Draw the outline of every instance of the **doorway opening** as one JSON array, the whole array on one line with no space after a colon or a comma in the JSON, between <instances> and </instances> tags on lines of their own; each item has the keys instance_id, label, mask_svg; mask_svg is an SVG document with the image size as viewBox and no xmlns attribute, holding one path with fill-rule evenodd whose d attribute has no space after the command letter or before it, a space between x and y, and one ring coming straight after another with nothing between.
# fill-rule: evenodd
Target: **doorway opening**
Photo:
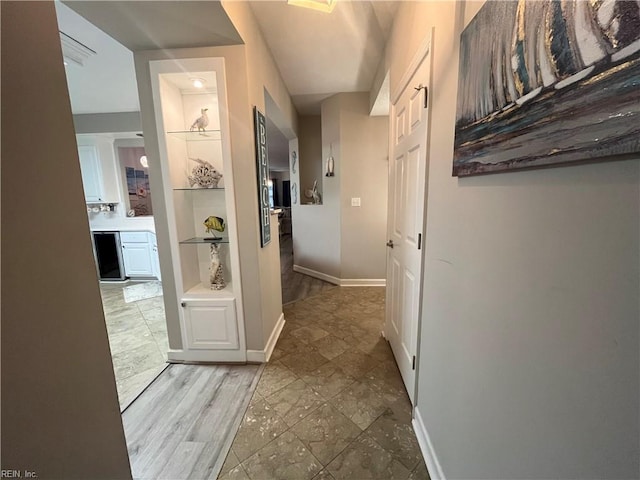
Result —
<instances>
[{"instance_id":1,"label":"doorway opening","mask_svg":"<svg viewBox=\"0 0 640 480\"><path fill-rule=\"evenodd\" d=\"M272 206L278 214L279 230L282 297L283 306L317 294L326 289L335 287L329 283L294 271L295 239L291 210L292 204L301 201L299 193L299 186L292 177L300 167L299 153L297 148L298 140L290 125L286 125L283 120L284 116L275 102L265 89L265 114L267 121L267 142L273 203Z\"/></svg>"},{"instance_id":2,"label":"doorway opening","mask_svg":"<svg viewBox=\"0 0 640 480\"><path fill-rule=\"evenodd\" d=\"M68 88L74 120L90 232L121 411L125 409L167 366L168 340L149 177L148 163L141 134L137 88L132 52L62 3L55 2Z\"/></svg>"}]
</instances>

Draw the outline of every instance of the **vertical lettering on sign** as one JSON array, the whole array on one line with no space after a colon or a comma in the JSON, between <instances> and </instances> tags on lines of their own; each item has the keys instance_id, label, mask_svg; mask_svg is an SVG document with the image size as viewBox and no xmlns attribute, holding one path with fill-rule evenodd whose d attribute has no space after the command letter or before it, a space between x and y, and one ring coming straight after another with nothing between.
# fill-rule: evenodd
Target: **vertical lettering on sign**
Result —
<instances>
[{"instance_id":1,"label":"vertical lettering on sign","mask_svg":"<svg viewBox=\"0 0 640 480\"><path fill-rule=\"evenodd\" d=\"M256 147L257 180L258 188L259 209L261 242L262 248L269 243L271 239L270 234L270 215L269 194L268 181L269 169L267 147L267 143L266 120L264 115L254 106L254 123Z\"/></svg>"}]
</instances>

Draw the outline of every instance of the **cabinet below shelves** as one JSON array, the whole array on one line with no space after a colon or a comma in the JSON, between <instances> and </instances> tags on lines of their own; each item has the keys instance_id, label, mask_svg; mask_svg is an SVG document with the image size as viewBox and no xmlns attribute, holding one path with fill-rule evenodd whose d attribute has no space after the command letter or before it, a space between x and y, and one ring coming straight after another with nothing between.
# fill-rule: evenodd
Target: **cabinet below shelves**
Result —
<instances>
[{"instance_id":1,"label":"cabinet below shelves","mask_svg":"<svg viewBox=\"0 0 640 480\"><path fill-rule=\"evenodd\" d=\"M183 302L187 342L187 348L194 349L237 350L239 346L239 340L234 299L219 299L219 300Z\"/></svg>"}]
</instances>

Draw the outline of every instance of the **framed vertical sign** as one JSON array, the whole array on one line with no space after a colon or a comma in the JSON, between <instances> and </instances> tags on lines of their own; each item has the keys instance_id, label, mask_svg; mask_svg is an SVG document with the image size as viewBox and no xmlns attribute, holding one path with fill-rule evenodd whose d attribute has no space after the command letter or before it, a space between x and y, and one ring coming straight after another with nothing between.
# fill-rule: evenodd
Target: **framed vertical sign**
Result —
<instances>
[{"instance_id":1,"label":"framed vertical sign","mask_svg":"<svg viewBox=\"0 0 640 480\"><path fill-rule=\"evenodd\" d=\"M267 149L267 141L266 120L264 115L254 106L254 121L257 169L258 194L261 242L261 248L269 243L271 239L270 228L270 215L269 192L269 167Z\"/></svg>"}]
</instances>

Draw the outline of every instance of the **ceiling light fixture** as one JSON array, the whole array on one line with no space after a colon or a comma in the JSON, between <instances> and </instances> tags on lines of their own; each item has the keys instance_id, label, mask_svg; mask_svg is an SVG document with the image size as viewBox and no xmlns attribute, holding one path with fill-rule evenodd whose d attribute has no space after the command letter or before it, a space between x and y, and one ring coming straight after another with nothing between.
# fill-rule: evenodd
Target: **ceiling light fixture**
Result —
<instances>
[{"instance_id":1,"label":"ceiling light fixture","mask_svg":"<svg viewBox=\"0 0 640 480\"><path fill-rule=\"evenodd\" d=\"M291 5L311 9L327 13L331 13L335 7L337 0L287 0L287 4Z\"/></svg>"},{"instance_id":2,"label":"ceiling light fixture","mask_svg":"<svg viewBox=\"0 0 640 480\"><path fill-rule=\"evenodd\" d=\"M204 83L206 83L206 82L203 78L195 77L190 79L191 82L194 87L200 89L204 87Z\"/></svg>"},{"instance_id":3,"label":"ceiling light fixture","mask_svg":"<svg viewBox=\"0 0 640 480\"><path fill-rule=\"evenodd\" d=\"M59 31L63 56L66 66L71 62L79 66L84 66L84 61L92 56L97 54L97 52L72 37L61 31Z\"/></svg>"}]
</instances>

